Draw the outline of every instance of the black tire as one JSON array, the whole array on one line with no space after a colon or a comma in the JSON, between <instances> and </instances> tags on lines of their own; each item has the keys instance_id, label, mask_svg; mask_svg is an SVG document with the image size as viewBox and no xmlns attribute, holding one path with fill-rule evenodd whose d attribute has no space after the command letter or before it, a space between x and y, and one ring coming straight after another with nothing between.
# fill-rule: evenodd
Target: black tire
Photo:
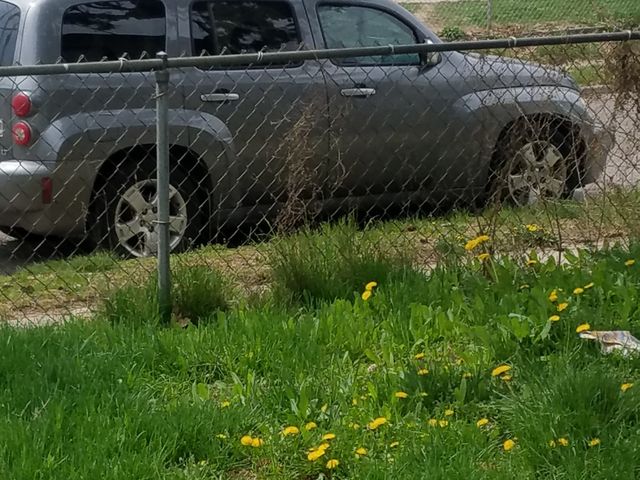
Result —
<instances>
[{"instance_id":1,"label":"black tire","mask_svg":"<svg viewBox=\"0 0 640 480\"><path fill-rule=\"evenodd\" d=\"M582 177L581 156L580 148L581 142L578 132L565 124L546 117L521 120L511 125L501 136L497 146L490 170L487 190L489 202L495 202L511 204L518 204L512 196L509 188L508 177L512 174L518 153L529 144L539 145L546 144L553 146L560 155L565 171L564 182L559 197L564 198L569 197L581 184Z\"/></svg>"},{"instance_id":2,"label":"black tire","mask_svg":"<svg viewBox=\"0 0 640 480\"><path fill-rule=\"evenodd\" d=\"M118 206L125 193L141 182L149 182L149 188L155 188L156 168L153 160L148 156L141 161L133 158L126 158L119 163L108 178L102 178L99 186L93 197L89 228L89 236L93 244L98 248L111 250L128 257L140 257L121 242L116 231L116 217L119 213ZM198 183L189 177L188 172L172 161L170 184L180 196L186 209L186 228L184 234L177 244L172 246L172 252L179 252L199 243L203 237L207 220L206 211L206 193L202 191ZM158 226L149 221L148 229L154 229ZM130 241L135 243L135 238Z\"/></svg>"}]
</instances>

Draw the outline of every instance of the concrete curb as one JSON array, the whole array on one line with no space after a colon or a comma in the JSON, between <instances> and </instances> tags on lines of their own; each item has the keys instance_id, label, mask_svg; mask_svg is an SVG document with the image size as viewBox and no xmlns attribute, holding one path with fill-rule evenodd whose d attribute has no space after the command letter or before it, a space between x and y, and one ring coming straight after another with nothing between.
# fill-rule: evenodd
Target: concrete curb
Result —
<instances>
[{"instance_id":1,"label":"concrete curb","mask_svg":"<svg viewBox=\"0 0 640 480\"><path fill-rule=\"evenodd\" d=\"M581 89L581 91L584 95L605 94L611 93L611 90L609 86L605 85L594 85L590 86L586 86Z\"/></svg>"}]
</instances>

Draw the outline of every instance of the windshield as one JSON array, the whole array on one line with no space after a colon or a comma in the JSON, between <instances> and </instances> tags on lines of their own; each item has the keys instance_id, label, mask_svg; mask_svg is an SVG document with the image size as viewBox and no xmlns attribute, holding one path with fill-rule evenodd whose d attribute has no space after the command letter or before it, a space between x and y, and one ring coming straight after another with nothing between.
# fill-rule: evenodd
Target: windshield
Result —
<instances>
[{"instance_id":1,"label":"windshield","mask_svg":"<svg viewBox=\"0 0 640 480\"><path fill-rule=\"evenodd\" d=\"M14 64L15 51L20 15L20 9L16 6L7 2L0 1L0 65L5 66Z\"/></svg>"}]
</instances>

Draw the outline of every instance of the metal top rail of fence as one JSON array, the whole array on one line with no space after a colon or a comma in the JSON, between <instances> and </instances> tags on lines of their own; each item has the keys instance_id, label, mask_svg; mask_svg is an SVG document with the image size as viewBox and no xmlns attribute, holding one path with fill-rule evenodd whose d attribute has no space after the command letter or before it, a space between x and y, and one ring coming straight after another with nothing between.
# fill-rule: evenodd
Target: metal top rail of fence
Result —
<instances>
[{"instance_id":1,"label":"metal top rail of fence","mask_svg":"<svg viewBox=\"0 0 640 480\"><path fill-rule=\"evenodd\" d=\"M203 266L220 271L245 295L268 290L281 254L299 249L302 236L314 248L337 254L356 245L376 250L376 255L401 255L423 270L447 261L475 261L488 255L536 260L581 248L601 248L614 241L627 242L640 232L636 219L640 173L638 119L640 64L637 46L640 31L373 47L172 58L163 53L150 59L0 66L0 92L11 100L11 113L0 113L12 136L0 138L0 228L14 240L0 240L0 269L0 317L37 323L103 308L103 302L122 286L146 284L150 278L160 278L159 301L166 318L172 314L170 270ZM311 226L339 216L375 222L359 230L351 220L335 228L343 233L321 240ZM156 76L128 76L123 74L147 72ZM349 241L330 243L344 233ZM230 244L232 248L206 246L212 243Z\"/></svg>"},{"instance_id":2,"label":"metal top rail of fence","mask_svg":"<svg viewBox=\"0 0 640 480\"><path fill-rule=\"evenodd\" d=\"M48 64L0 66L0 77L26 75L105 73L145 72L162 69L196 67L207 68L240 65L262 65L311 60L341 59L370 56L432 53L437 52L478 51L496 49L511 49L541 46L580 45L599 42L622 42L640 39L640 31L628 31L539 37L509 38L451 42L331 49L308 50L220 55L169 57L162 51L157 58L108 60L96 62L77 62L71 63L63 62Z\"/></svg>"}]
</instances>

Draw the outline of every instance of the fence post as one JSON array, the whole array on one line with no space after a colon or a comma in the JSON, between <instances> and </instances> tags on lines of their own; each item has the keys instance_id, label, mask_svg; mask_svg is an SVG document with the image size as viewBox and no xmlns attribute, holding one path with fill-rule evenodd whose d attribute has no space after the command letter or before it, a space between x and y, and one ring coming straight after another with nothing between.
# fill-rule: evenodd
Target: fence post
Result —
<instances>
[{"instance_id":1,"label":"fence post","mask_svg":"<svg viewBox=\"0 0 640 480\"><path fill-rule=\"evenodd\" d=\"M157 221L158 241L157 250L158 272L158 297L160 320L169 324L172 309L170 292L171 284L169 233L169 196L170 176L168 131L168 97L170 73L166 66L167 54L163 52L158 52L157 57L163 60L164 64L162 68L155 71L156 89L156 142L157 164L157 206L158 216Z\"/></svg>"},{"instance_id":2,"label":"fence post","mask_svg":"<svg viewBox=\"0 0 640 480\"><path fill-rule=\"evenodd\" d=\"M490 33L492 29L493 8L493 0L487 0L487 29L488 33Z\"/></svg>"}]
</instances>

